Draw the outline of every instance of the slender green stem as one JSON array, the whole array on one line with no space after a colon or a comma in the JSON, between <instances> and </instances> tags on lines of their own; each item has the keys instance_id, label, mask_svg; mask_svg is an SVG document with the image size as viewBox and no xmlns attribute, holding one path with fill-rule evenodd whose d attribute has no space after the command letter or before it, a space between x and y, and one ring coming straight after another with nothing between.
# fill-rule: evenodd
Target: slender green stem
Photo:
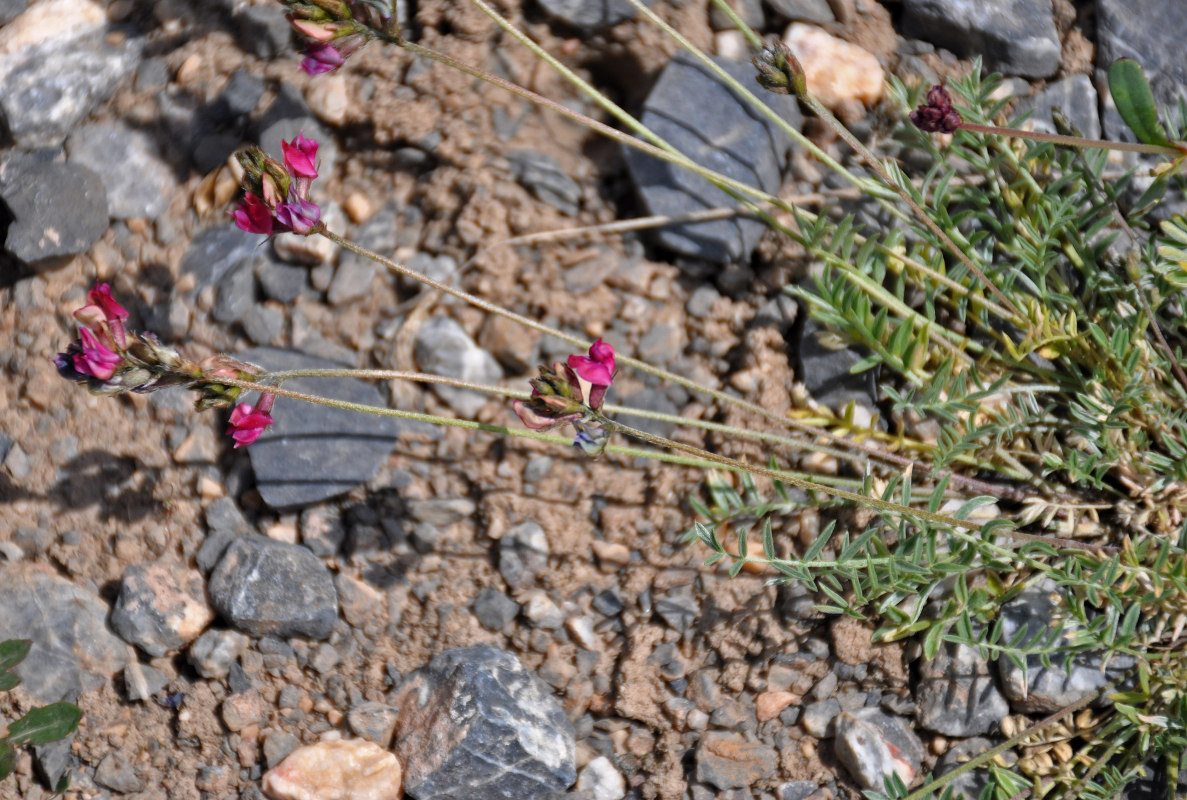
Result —
<instances>
[{"instance_id":1,"label":"slender green stem","mask_svg":"<svg viewBox=\"0 0 1187 800\"><path fill-rule=\"evenodd\" d=\"M962 122L959 129L986 134L1007 137L1054 143L1059 145L1082 148L1105 149L1182 157L1187 154L1187 144L1171 147L1153 144L1099 140L1080 137Z\"/></svg>"}]
</instances>

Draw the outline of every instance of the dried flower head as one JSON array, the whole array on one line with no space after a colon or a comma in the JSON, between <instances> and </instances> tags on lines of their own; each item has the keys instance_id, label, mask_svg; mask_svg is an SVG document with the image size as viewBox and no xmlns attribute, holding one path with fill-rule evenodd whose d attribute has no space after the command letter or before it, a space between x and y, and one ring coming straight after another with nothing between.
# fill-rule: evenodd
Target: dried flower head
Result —
<instances>
[{"instance_id":1,"label":"dried flower head","mask_svg":"<svg viewBox=\"0 0 1187 800\"><path fill-rule=\"evenodd\" d=\"M909 115L910 120L922 131L926 133L951 133L957 130L963 121L958 111L953 107L951 97L945 88L940 85L934 85L929 90L927 96L927 102L921 105Z\"/></svg>"}]
</instances>

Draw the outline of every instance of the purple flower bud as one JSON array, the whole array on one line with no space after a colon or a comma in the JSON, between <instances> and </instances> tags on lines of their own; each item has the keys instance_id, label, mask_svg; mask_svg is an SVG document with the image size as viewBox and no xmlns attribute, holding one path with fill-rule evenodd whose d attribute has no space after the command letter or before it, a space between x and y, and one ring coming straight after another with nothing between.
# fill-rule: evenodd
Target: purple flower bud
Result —
<instances>
[{"instance_id":1,"label":"purple flower bud","mask_svg":"<svg viewBox=\"0 0 1187 800\"><path fill-rule=\"evenodd\" d=\"M287 229L300 235L309 235L320 228L320 208L314 203L302 198L297 198L281 204L276 209L276 221Z\"/></svg>"},{"instance_id":2,"label":"purple flower bud","mask_svg":"<svg viewBox=\"0 0 1187 800\"><path fill-rule=\"evenodd\" d=\"M318 148L318 141L305 138L302 131L291 143L282 140L283 157L285 166L294 177L313 179L318 177L316 156Z\"/></svg>"},{"instance_id":3,"label":"purple flower bud","mask_svg":"<svg viewBox=\"0 0 1187 800\"><path fill-rule=\"evenodd\" d=\"M942 85L935 85L930 88L927 95L927 102L919 107L909 115L910 120L922 131L926 133L951 133L957 130L963 121L958 111L953 107L950 95Z\"/></svg>"},{"instance_id":4,"label":"purple flower bud","mask_svg":"<svg viewBox=\"0 0 1187 800\"><path fill-rule=\"evenodd\" d=\"M248 192L244 197L239 208L231 213L237 226L245 232L269 235L273 232L273 222L272 211L265 202L255 195Z\"/></svg>"},{"instance_id":5,"label":"purple flower bud","mask_svg":"<svg viewBox=\"0 0 1187 800\"><path fill-rule=\"evenodd\" d=\"M309 45L305 51L305 57L300 66L303 71L312 76L321 74L335 70L343 64L345 60L340 51L331 44L317 42Z\"/></svg>"},{"instance_id":6,"label":"purple flower bud","mask_svg":"<svg viewBox=\"0 0 1187 800\"><path fill-rule=\"evenodd\" d=\"M236 441L235 448L249 445L255 442L267 427L275 423L270 412L275 395L265 394L255 406L245 403L238 405L232 410L229 420L230 426L226 432Z\"/></svg>"}]
</instances>

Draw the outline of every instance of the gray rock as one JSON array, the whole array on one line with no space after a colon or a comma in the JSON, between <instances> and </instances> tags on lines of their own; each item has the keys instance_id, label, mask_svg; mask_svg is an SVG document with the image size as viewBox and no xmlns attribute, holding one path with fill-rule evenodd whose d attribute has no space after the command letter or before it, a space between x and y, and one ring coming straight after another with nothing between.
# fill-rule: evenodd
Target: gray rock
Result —
<instances>
[{"instance_id":1,"label":"gray rock","mask_svg":"<svg viewBox=\"0 0 1187 800\"><path fill-rule=\"evenodd\" d=\"M254 344L266 346L279 342L284 330L285 316L282 311L266 306L254 305L241 320L245 333Z\"/></svg>"},{"instance_id":2,"label":"gray rock","mask_svg":"<svg viewBox=\"0 0 1187 800\"><path fill-rule=\"evenodd\" d=\"M168 63L163 57L155 56L143 60L137 68L134 83L134 89L138 92L156 92L166 87L169 81L170 73Z\"/></svg>"},{"instance_id":3,"label":"gray rock","mask_svg":"<svg viewBox=\"0 0 1187 800\"><path fill-rule=\"evenodd\" d=\"M246 263L254 263L256 259L263 258L258 248L260 237L247 233L230 224L205 230L196 235L182 257L181 272L195 275L197 289L216 285L232 269Z\"/></svg>"},{"instance_id":4,"label":"gray rock","mask_svg":"<svg viewBox=\"0 0 1187 800\"><path fill-rule=\"evenodd\" d=\"M1039 655L1028 655L1024 671L1003 654L996 661L1002 691L1015 711L1026 713L1052 713L1093 693L1112 680L1123 676L1135 663L1132 656L1117 654L1110 659L1107 667L1103 667L1103 653L1079 653L1071 659L1070 671L1063 668L1066 658L1057 647L1050 655L1050 667L1044 667ZM1002 631L1001 642L1012 642L1024 631L1018 646L1032 649L1051 638L1053 621L1063 619L1062 601L1053 581L1045 580L1040 584L1026 588L1011 601L1003 605L1000 612ZM1075 629L1075 625L1069 621L1064 629L1065 636Z\"/></svg>"},{"instance_id":5,"label":"gray rock","mask_svg":"<svg viewBox=\"0 0 1187 800\"><path fill-rule=\"evenodd\" d=\"M274 406L273 415L277 422L247 449L256 478L257 487L264 501L273 508L291 508L308 505L342 493L370 480L387 460L400 429L400 422L390 417L377 416L283 399ZM373 384L353 379L294 379L285 383L288 388L361 404L386 407L388 402ZM235 357L273 369L318 368L342 367L339 363L274 348L256 348L239 353Z\"/></svg>"},{"instance_id":6,"label":"gray rock","mask_svg":"<svg viewBox=\"0 0 1187 800\"><path fill-rule=\"evenodd\" d=\"M925 729L951 736L964 737L985 734L996 728L1002 718L1009 713L1009 705L997 688L988 664L975 649L962 644L947 644L934 659L920 665L920 678L914 694L919 707L917 721Z\"/></svg>"},{"instance_id":7,"label":"gray rock","mask_svg":"<svg viewBox=\"0 0 1187 800\"><path fill-rule=\"evenodd\" d=\"M700 602L694 594L691 586L686 585L671 589L655 600L654 610L667 624L675 630L684 633L694 624L701 611Z\"/></svg>"},{"instance_id":8,"label":"gray rock","mask_svg":"<svg viewBox=\"0 0 1187 800\"><path fill-rule=\"evenodd\" d=\"M480 348L452 318L438 314L425 322L415 334L415 355L417 363L423 371L482 384L495 384L502 378L503 372L494 357ZM473 418L489 398L483 393L434 384L433 390L461 416Z\"/></svg>"},{"instance_id":9,"label":"gray rock","mask_svg":"<svg viewBox=\"0 0 1187 800\"><path fill-rule=\"evenodd\" d=\"M216 100L210 115L216 123L230 123L241 117L251 114L256 108L267 89L267 85L261 77L245 69L238 69L234 73Z\"/></svg>"},{"instance_id":10,"label":"gray rock","mask_svg":"<svg viewBox=\"0 0 1187 800\"><path fill-rule=\"evenodd\" d=\"M1030 78L1043 78L1054 74L1060 66L1061 46L1049 0L903 0L903 30L906 36L922 39L952 51L963 59L981 55L987 69Z\"/></svg>"},{"instance_id":11,"label":"gray rock","mask_svg":"<svg viewBox=\"0 0 1187 800\"><path fill-rule=\"evenodd\" d=\"M309 270L304 267L286 264L272 259L268 259L257 263L256 276L259 281L265 296L281 303L290 303L297 299L307 287Z\"/></svg>"},{"instance_id":12,"label":"gray rock","mask_svg":"<svg viewBox=\"0 0 1187 800\"><path fill-rule=\"evenodd\" d=\"M888 715L876 708L868 708L852 713L842 713L837 719L834 746L837 757L863 789L883 790L885 778L897 773L906 785L910 785L918 774L925 752L921 741L904 719Z\"/></svg>"},{"instance_id":13,"label":"gray rock","mask_svg":"<svg viewBox=\"0 0 1187 800\"><path fill-rule=\"evenodd\" d=\"M626 0L541 0L540 4L549 15L557 20L574 27L592 30L608 27L634 17L638 11ZM655 0L644 0L644 4L650 7Z\"/></svg>"},{"instance_id":14,"label":"gray rock","mask_svg":"<svg viewBox=\"0 0 1187 800\"><path fill-rule=\"evenodd\" d=\"M538 199L569 216L575 216L578 212L582 193L580 185L565 173L560 164L552 157L534 150L518 150L508 154L512 175Z\"/></svg>"},{"instance_id":15,"label":"gray rock","mask_svg":"<svg viewBox=\"0 0 1187 800\"><path fill-rule=\"evenodd\" d=\"M288 55L291 49L292 29L282 10L272 6L247 6L235 8L233 29L240 47L262 59L271 60L281 55Z\"/></svg>"},{"instance_id":16,"label":"gray rock","mask_svg":"<svg viewBox=\"0 0 1187 800\"><path fill-rule=\"evenodd\" d=\"M819 788L817 784L811 781L796 780L785 783L780 787L778 796L779 800L804 800Z\"/></svg>"},{"instance_id":17,"label":"gray rock","mask_svg":"<svg viewBox=\"0 0 1187 800\"><path fill-rule=\"evenodd\" d=\"M395 698L399 713L394 751L405 766L405 791L419 800L468 800L479 797L531 800L549 798L570 786L575 780L575 730L560 706L540 681L526 670L515 656L488 644L445 651L408 677Z\"/></svg>"},{"instance_id":18,"label":"gray rock","mask_svg":"<svg viewBox=\"0 0 1187 800\"><path fill-rule=\"evenodd\" d=\"M113 752L104 757L95 770L94 781L100 785L119 793L133 793L142 791L145 787L143 779L138 775L133 766Z\"/></svg>"},{"instance_id":19,"label":"gray rock","mask_svg":"<svg viewBox=\"0 0 1187 800\"><path fill-rule=\"evenodd\" d=\"M373 292L373 284L376 277L383 269L378 263L365 259L353 258L342 262L338 267L327 293L327 299L332 306L338 306L370 296Z\"/></svg>"},{"instance_id":20,"label":"gray rock","mask_svg":"<svg viewBox=\"0 0 1187 800\"><path fill-rule=\"evenodd\" d=\"M823 337L824 331L814 320L806 319L802 327L797 350L800 363L797 378L802 381L813 399L825 406L839 412L852 402L871 410L876 409L876 369L854 374L849 369L864 357L855 349L843 346L838 349L824 343Z\"/></svg>"},{"instance_id":21,"label":"gray rock","mask_svg":"<svg viewBox=\"0 0 1187 800\"><path fill-rule=\"evenodd\" d=\"M792 21L799 21L823 25L836 21L829 0L766 0L767 4L773 12L782 17Z\"/></svg>"},{"instance_id":22,"label":"gray rock","mask_svg":"<svg viewBox=\"0 0 1187 800\"><path fill-rule=\"evenodd\" d=\"M0 95L0 115L18 146L28 147L60 145L66 135L100 103L108 98L137 66L144 39L140 37L126 37L117 45L106 43L100 35L96 34L72 40L56 39L0 57L0 83L5 89Z\"/></svg>"},{"instance_id":23,"label":"gray rock","mask_svg":"<svg viewBox=\"0 0 1187 800\"><path fill-rule=\"evenodd\" d=\"M165 342L179 342L185 339L192 322L192 312L190 307L178 297L170 296L160 302L141 304L141 314L145 329L154 333ZM154 393L153 397L160 393Z\"/></svg>"},{"instance_id":24,"label":"gray rock","mask_svg":"<svg viewBox=\"0 0 1187 800\"><path fill-rule=\"evenodd\" d=\"M741 0L730 5L732 9L747 25L756 30L763 30L765 23L765 14L761 0ZM710 24L714 31L733 30L735 26L728 16L715 5L710 5Z\"/></svg>"},{"instance_id":25,"label":"gray rock","mask_svg":"<svg viewBox=\"0 0 1187 800\"><path fill-rule=\"evenodd\" d=\"M987 738L975 737L954 744L937 762L934 773L937 778L955 769L974 757L994 746L995 742ZM946 785L952 787L952 800L977 800L988 783L988 775L985 769L974 769L966 772L950 780ZM1012 751L1006 751L1005 757L1013 756Z\"/></svg>"},{"instance_id":26,"label":"gray rock","mask_svg":"<svg viewBox=\"0 0 1187 800\"><path fill-rule=\"evenodd\" d=\"M691 317L700 318L707 316L721 296L715 287L710 284L703 284L694 291L686 303L686 311Z\"/></svg>"},{"instance_id":27,"label":"gray rock","mask_svg":"<svg viewBox=\"0 0 1187 800\"><path fill-rule=\"evenodd\" d=\"M130 662L123 672L123 679L127 700L142 702L163 691L169 682L169 678L164 673L150 665Z\"/></svg>"},{"instance_id":28,"label":"gray rock","mask_svg":"<svg viewBox=\"0 0 1187 800\"><path fill-rule=\"evenodd\" d=\"M84 126L72 132L67 142L68 162L86 167L98 174L106 189L110 216L117 219L141 218L156 219L165 211L176 188L176 182L170 169L158 156L156 145L146 133L131 128L120 122L101 122Z\"/></svg>"},{"instance_id":29,"label":"gray rock","mask_svg":"<svg viewBox=\"0 0 1187 800\"><path fill-rule=\"evenodd\" d=\"M678 325L671 323L657 323L650 326L641 338L638 345L637 352L638 358L649 363L664 366L668 365L681 354L681 349L684 339L683 325Z\"/></svg>"},{"instance_id":30,"label":"gray rock","mask_svg":"<svg viewBox=\"0 0 1187 800\"><path fill-rule=\"evenodd\" d=\"M109 630L106 622L108 607L98 596L59 576L46 567L25 562L0 567L0 629L0 641L18 638L32 639L34 644L28 656L14 671L22 678L21 688L35 703L46 704L66 699L73 700L83 691L97 689L127 665L128 649L126 644Z\"/></svg>"},{"instance_id":31,"label":"gray rock","mask_svg":"<svg viewBox=\"0 0 1187 800\"><path fill-rule=\"evenodd\" d=\"M300 740L292 733L285 731L273 729L266 734L263 745L263 752L266 766L270 769L281 761L300 746Z\"/></svg>"},{"instance_id":32,"label":"gray rock","mask_svg":"<svg viewBox=\"0 0 1187 800\"><path fill-rule=\"evenodd\" d=\"M29 265L86 252L106 230L109 222L107 194L99 175L83 166L42 161L35 157L15 157L6 162L0 176L0 199L11 212L13 220L8 228L4 247L16 257Z\"/></svg>"},{"instance_id":33,"label":"gray rock","mask_svg":"<svg viewBox=\"0 0 1187 800\"><path fill-rule=\"evenodd\" d=\"M211 315L216 321L225 325L237 322L245 316L255 303L254 264L245 262L232 267L217 283L217 297Z\"/></svg>"},{"instance_id":34,"label":"gray rock","mask_svg":"<svg viewBox=\"0 0 1187 800\"><path fill-rule=\"evenodd\" d=\"M612 397L609 402L621 402L623 405L643 410L673 415L678 415L680 410L676 405L666 394L654 389L643 389L624 398L620 401ZM635 428L651 434L667 438L676 429L676 424L672 422L642 417L632 417L628 414L624 414L627 423Z\"/></svg>"},{"instance_id":35,"label":"gray rock","mask_svg":"<svg viewBox=\"0 0 1187 800\"><path fill-rule=\"evenodd\" d=\"M395 707L380 702L364 702L352 707L347 716L347 722L351 730L355 735L373 742L384 748L388 747L395 729L398 711Z\"/></svg>"},{"instance_id":36,"label":"gray rock","mask_svg":"<svg viewBox=\"0 0 1187 800\"><path fill-rule=\"evenodd\" d=\"M804 706L799 721L808 733L818 738L825 738L835 735L835 719L842 712L838 698L832 697L827 699L811 703Z\"/></svg>"},{"instance_id":37,"label":"gray rock","mask_svg":"<svg viewBox=\"0 0 1187 800\"><path fill-rule=\"evenodd\" d=\"M1057 133L1052 117L1052 108L1063 114L1082 136L1095 139L1101 137L1101 123L1097 112L1098 96L1091 80L1087 75L1079 74L1048 84L1039 94L1020 100L1015 108L1014 115L1018 116L1027 111L1033 111L1028 121L1035 131Z\"/></svg>"},{"instance_id":38,"label":"gray rock","mask_svg":"<svg viewBox=\"0 0 1187 800\"><path fill-rule=\"evenodd\" d=\"M225 619L237 628L252 635L303 636L326 639L332 630L338 615L337 596L331 575L323 563L306 548L256 536L236 538L227 549L210 579L209 590L212 604Z\"/></svg>"},{"instance_id":39,"label":"gray rock","mask_svg":"<svg viewBox=\"0 0 1187 800\"><path fill-rule=\"evenodd\" d=\"M473 600L473 612L483 627L493 631L502 631L519 613L519 604L502 592L492 588L486 588Z\"/></svg>"},{"instance_id":40,"label":"gray rock","mask_svg":"<svg viewBox=\"0 0 1187 800\"><path fill-rule=\"evenodd\" d=\"M180 648L197 637L214 616L207 602L204 582L201 573L177 564L161 563L130 566L123 576L120 593L111 612L111 625L122 638L151 656L158 657Z\"/></svg>"},{"instance_id":41,"label":"gray rock","mask_svg":"<svg viewBox=\"0 0 1187 800\"><path fill-rule=\"evenodd\" d=\"M568 268L564 269L563 278L566 292L572 295L580 295L595 289L618 270L622 262L620 256L608 247L599 245L594 247L593 255Z\"/></svg>"},{"instance_id":42,"label":"gray rock","mask_svg":"<svg viewBox=\"0 0 1187 800\"><path fill-rule=\"evenodd\" d=\"M499 572L511 588L520 588L531 584L538 573L547 568L550 549L547 537L543 529L538 523L529 520L517 526L504 534L499 543Z\"/></svg>"},{"instance_id":43,"label":"gray rock","mask_svg":"<svg viewBox=\"0 0 1187 800\"><path fill-rule=\"evenodd\" d=\"M1174 108L1180 98L1187 97L1187 65L1178 54L1187 31L1187 6L1178 0L1096 0L1097 66L1103 71L1116 60L1125 57L1138 60L1149 79L1156 102L1162 108ZM1124 124L1108 97L1103 120L1106 138L1134 141L1135 137Z\"/></svg>"},{"instance_id":44,"label":"gray rock","mask_svg":"<svg viewBox=\"0 0 1187 800\"><path fill-rule=\"evenodd\" d=\"M233 630L212 629L205 632L188 648L187 655L190 663L201 677L209 679L222 679L228 675L232 667L250 642L245 635Z\"/></svg>"},{"instance_id":45,"label":"gray rock","mask_svg":"<svg viewBox=\"0 0 1187 800\"><path fill-rule=\"evenodd\" d=\"M69 770L76 769L79 764L78 758L73 754L71 746L76 736L77 730L65 738L34 747L34 754L37 771L48 786L57 786Z\"/></svg>"},{"instance_id":46,"label":"gray rock","mask_svg":"<svg viewBox=\"0 0 1187 800\"><path fill-rule=\"evenodd\" d=\"M730 177L772 192L777 191L792 140L722 85L708 69L680 53L665 68L645 104L641 122L689 157ZM632 179L649 213L676 215L709 208L733 205L735 201L703 179L679 167L627 147L626 158ZM754 249L767 227L759 220L732 219L666 226L656 233L657 242L677 253L719 263L742 260ZM794 97L768 94L762 99L797 128L802 120ZM748 87L753 84L753 69L749 64L721 59L716 63Z\"/></svg>"},{"instance_id":47,"label":"gray rock","mask_svg":"<svg viewBox=\"0 0 1187 800\"><path fill-rule=\"evenodd\" d=\"M696 777L698 781L712 785L721 790L737 788L746 788L775 776L778 766L778 754L775 748L765 744L749 741L740 734L731 732L711 731L701 737L696 749Z\"/></svg>"}]
</instances>

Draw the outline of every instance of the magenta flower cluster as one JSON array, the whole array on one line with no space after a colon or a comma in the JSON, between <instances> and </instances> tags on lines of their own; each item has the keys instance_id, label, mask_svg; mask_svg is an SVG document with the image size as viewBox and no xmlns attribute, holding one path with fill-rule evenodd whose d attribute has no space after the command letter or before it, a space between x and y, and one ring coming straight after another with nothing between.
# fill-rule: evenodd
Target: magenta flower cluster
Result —
<instances>
[{"instance_id":1,"label":"magenta flower cluster","mask_svg":"<svg viewBox=\"0 0 1187 800\"><path fill-rule=\"evenodd\" d=\"M260 372L258 368L221 356L212 356L197 364L186 361L175 351L163 345L151 333L143 332L131 337L125 327L129 312L115 300L107 283L97 283L87 294L87 304L73 313L79 324L79 337L53 360L58 370L64 378L88 384L93 393L110 395L128 391L144 393L169 386L189 386L198 389L203 395L198 404L199 409L232 404L239 394L239 388L218 383L220 378L250 379ZM234 440L236 448L253 443L273 421L270 411L276 395L265 394L255 406L243 402L231 411L228 433Z\"/></svg>"},{"instance_id":2,"label":"magenta flower cluster","mask_svg":"<svg viewBox=\"0 0 1187 800\"><path fill-rule=\"evenodd\" d=\"M311 76L331 72L344 64L347 58L372 38L395 38L399 33L394 31L392 15L384 5L366 0L280 0L289 10L288 18L294 29L307 40L300 68Z\"/></svg>"},{"instance_id":3,"label":"magenta flower cluster","mask_svg":"<svg viewBox=\"0 0 1187 800\"><path fill-rule=\"evenodd\" d=\"M317 232L322 228L320 208L307 197L312 180L318 177L316 154L319 146L316 140L305 138L303 132L290 142L282 141L283 161L281 165L259 152L250 152L240 156L249 180L256 182L246 193L239 207L231 213L236 225L246 232L267 235L290 231L304 236Z\"/></svg>"},{"instance_id":4,"label":"magenta flower cluster","mask_svg":"<svg viewBox=\"0 0 1187 800\"><path fill-rule=\"evenodd\" d=\"M528 428L538 431L547 431L565 424L572 424L578 433L573 444L592 456L600 454L607 443L608 433L599 412L607 390L612 385L616 372L614 347L598 339L590 348L588 356L570 355L565 364L557 363L550 367L539 367L540 377L530 380L534 391L528 400L516 400L513 404L514 411Z\"/></svg>"}]
</instances>

